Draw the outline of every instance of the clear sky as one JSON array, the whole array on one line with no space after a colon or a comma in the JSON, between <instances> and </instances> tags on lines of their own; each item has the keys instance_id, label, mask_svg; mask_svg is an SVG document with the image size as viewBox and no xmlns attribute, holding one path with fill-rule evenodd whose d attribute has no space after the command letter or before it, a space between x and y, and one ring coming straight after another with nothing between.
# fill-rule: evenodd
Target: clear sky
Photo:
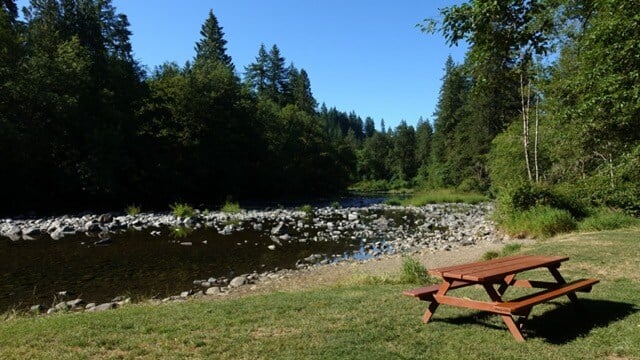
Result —
<instances>
[{"instance_id":1,"label":"clear sky","mask_svg":"<svg viewBox=\"0 0 640 360\"><path fill-rule=\"evenodd\" d=\"M228 40L227 49L241 75L246 65L254 61L261 43L269 48L276 43L288 63L293 62L297 68L304 68L309 75L313 93L317 101L346 112L354 111L363 118L371 115L379 129L380 120L384 119L387 126L395 127L402 119L414 125L420 117L431 120L438 97L445 60L450 53L457 63L463 60L465 48L449 48L441 36L422 33L415 25L427 17L438 17L438 8L462 2L458 0L320 0L316 1L306 0L112 0L118 11L127 15L131 25L134 57L150 69L167 61L174 61L181 65L194 56L194 44L200 37L199 31L212 8ZM19 0L18 5L25 5L27 0Z\"/></svg>"}]
</instances>

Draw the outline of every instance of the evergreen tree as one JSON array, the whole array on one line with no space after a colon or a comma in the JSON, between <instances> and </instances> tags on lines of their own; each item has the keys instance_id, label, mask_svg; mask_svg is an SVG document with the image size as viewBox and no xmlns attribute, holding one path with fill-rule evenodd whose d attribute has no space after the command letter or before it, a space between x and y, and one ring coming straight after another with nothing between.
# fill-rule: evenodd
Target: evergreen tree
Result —
<instances>
[{"instance_id":1,"label":"evergreen tree","mask_svg":"<svg viewBox=\"0 0 640 360\"><path fill-rule=\"evenodd\" d=\"M274 44L270 50L268 56L268 60L266 70L266 83L265 96L275 102L281 105L284 105L286 95L288 87L288 81L289 77L288 73L288 69L285 65L285 59L281 54L279 48Z\"/></svg>"},{"instance_id":2,"label":"evergreen tree","mask_svg":"<svg viewBox=\"0 0 640 360\"><path fill-rule=\"evenodd\" d=\"M290 103L294 104L308 113L316 113L317 102L313 96L310 82L307 72L303 69L299 71L292 65L289 70L289 86L291 89L291 98Z\"/></svg>"},{"instance_id":3,"label":"evergreen tree","mask_svg":"<svg viewBox=\"0 0 640 360\"><path fill-rule=\"evenodd\" d=\"M393 156L395 171L394 176L402 180L409 181L416 175L418 166L417 167L416 154L416 135L413 127L407 125L406 121L403 120L395 130L393 140Z\"/></svg>"},{"instance_id":4,"label":"evergreen tree","mask_svg":"<svg viewBox=\"0 0 640 360\"><path fill-rule=\"evenodd\" d=\"M227 53L226 46L227 42L224 38L223 28L219 24L217 19L212 10L210 10L208 17L202 26L200 33L202 38L196 43L195 49L196 51L195 62L208 61L214 60L219 61L229 68L233 72L235 68L231 58Z\"/></svg>"},{"instance_id":5,"label":"evergreen tree","mask_svg":"<svg viewBox=\"0 0 640 360\"><path fill-rule=\"evenodd\" d=\"M261 44L256 58L254 62L245 67L245 80L249 85L251 89L261 96L266 94L269 81L269 76L268 71L270 60L269 54L267 52L264 44Z\"/></svg>"},{"instance_id":6,"label":"evergreen tree","mask_svg":"<svg viewBox=\"0 0 640 360\"><path fill-rule=\"evenodd\" d=\"M374 120L370 117L366 117L364 125L364 136L367 138L372 137L375 132L375 125Z\"/></svg>"}]
</instances>

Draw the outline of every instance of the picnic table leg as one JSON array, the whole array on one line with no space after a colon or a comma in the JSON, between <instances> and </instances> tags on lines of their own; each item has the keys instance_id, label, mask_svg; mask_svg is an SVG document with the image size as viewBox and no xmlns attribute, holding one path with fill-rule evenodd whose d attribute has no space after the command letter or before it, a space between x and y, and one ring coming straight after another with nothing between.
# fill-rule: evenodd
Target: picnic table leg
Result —
<instances>
[{"instance_id":1,"label":"picnic table leg","mask_svg":"<svg viewBox=\"0 0 640 360\"><path fill-rule=\"evenodd\" d=\"M560 273L557 267L550 267L548 268L555 280L561 285L566 284L566 281ZM576 294L574 293L576 292L572 292L567 294L567 296L571 301L572 302L577 304L578 303L578 299Z\"/></svg>"},{"instance_id":2,"label":"picnic table leg","mask_svg":"<svg viewBox=\"0 0 640 360\"><path fill-rule=\"evenodd\" d=\"M435 298L433 298L427 309L424 314L422 319L423 323L428 323L431 317L432 317L439 305L439 304ZM437 295L445 295L450 288L453 282L446 280L445 279L438 289Z\"/></svg>"},{"instance_id":3,"label":"picnic table leg","mask_svg":"<svg viewBox=\"0 0 640 360\"><path fill-rule=\"evenodd\" d=\"M502 284L499 287L497 291L500 295L504 295L504 294L515 278L516 274L512 274L505 277Z\"/></svg>"},{"instance_id":4,"label":"picnic table leg","mask_svg":"<svg viewBox=\"0 0 640 360\"><path fill-rule=\"evenodd\" d=\"M422 322L426 324L427 323L429 322L430 318L431 318L438 307L439 305L439 303L434 299L430 304L428 308L422 318Z\"/></svg>"},{"instance_id":5,"label":"picnic table leg","mask_svg":"<svg viewBox=\"0 0 640 360\"><path fill-rule=\"evenodd\" d=\"M517 324L514 320L512 316L508 315L501 315L503 319L503 320L513 337L519 342L523 342L526 340L525 339L521 331L522 324Z\"/></svg>"},{"instance_id":6,"label":"picnic table leg","mask_svg":"<svg viewBox=\"0 0 640 360\"><path fill-rule=\"evenodd\" d=\"M501 315L503 321L514 338L519 342L526 341L521 331L524 325L524 321L526 320L526 316L519 319L517 323L511 315L505 315ZM490 284L483 284L483 286L487 292L492 301L499 302L503 302L500 293ZM510 278L509 282L513 279L514 278Z\"/></svg>"}]
</instances>

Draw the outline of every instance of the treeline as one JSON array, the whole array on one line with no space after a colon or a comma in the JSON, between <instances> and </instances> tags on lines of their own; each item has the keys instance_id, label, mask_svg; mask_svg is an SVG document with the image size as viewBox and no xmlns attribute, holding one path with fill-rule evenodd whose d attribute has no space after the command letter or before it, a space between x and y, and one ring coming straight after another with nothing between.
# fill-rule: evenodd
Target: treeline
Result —
<instances>
[{"instance_id":1,"label":"treeline","mask_svg":"<svg viewBox=\"0 0 640 360\"><path fill-rule=\"evenodd\" d=\"M590 205L621 209L637 215L640 211L640 28L640 3L609 0L516 0L493 2L473 0L466 3L441 9L442 20L425 20L424 31L441 33L452 46L464 40L470 47L462 64L448 60L435 116L431 162L428 172L428 182L435 187L455 187L489 192L504 200L501 204L516 210L524 210L533 206L551 206L567 209L575 216Z\"/></svg>"},{"instance_id":2,"label":"treeline","mask_svg":"<svg viewBox=\"0 0 640 360\"><path fill-rule=\"evenodd\" d=\"M318 105L312 94L310 80L306 71L287 63L277 46L261 46L254 62L243 69L237 69L227 52L223 29L211 11L203 26L193 59L185 64L167 63L149 73L133 58L128 19L107 1L85 0L59 0L31 1L21 18L14 0L1 0L0 5L0 150L3 162L1 212L12 214L27 210L62 211L105 208L112 209L135 203L147 208L164 208L173 201L215 205L230 197L237 199L325 195L341 192L354 180L357 166L356 147L365 139L363 122L359 116ZM376 130L366 129L369 136Z\"/></svg>"}]
</instances>

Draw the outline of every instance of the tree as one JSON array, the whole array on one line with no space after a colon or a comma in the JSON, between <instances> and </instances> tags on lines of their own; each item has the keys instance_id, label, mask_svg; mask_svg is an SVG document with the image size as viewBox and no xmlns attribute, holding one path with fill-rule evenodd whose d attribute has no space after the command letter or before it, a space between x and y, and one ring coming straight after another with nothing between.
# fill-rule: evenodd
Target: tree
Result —
<instances>
[{"instance_id":1,"label":"tree","mask_svg":"<svg viewBox=\"0 0 640 360\"><path fill-rule=\"evenodd\" d=\"M259 95L266 94L268 83L268 70L270 59L269 55L266 50L264 44L261 44L255 61L245 67L245 80L249 85L251 89Z\"/></svg>"},{"instance_id":2,"label":"tree","mask_svg":"<svg viewBox=\"0 0 640 360\"><path fill-rule=\"evenodd\" d=\"M195 61L196 64L202 61L219 61L229 68L233 72L235 68L231 56L228 56L226 46L227 42L224 38L223 28L219 24L217 19L212 10L210 10L208 17L202 26L200 33L202 38L196 43L195 48L196 52Z\"/></svg>"},{"instance_id":3,"label":"tree","mask_svg":"<svg viewBox=\"0 0 640 360\"><path fill-rule=\"evenodd\" d=\"M307 73L303 68L299 71L292 65L289 70L289 79L288 83L291 90L291 98L289 102L297 106L304 111L311 114L316 113L317 103L312 93L310 81Z\"/></svg>"},{"instance_id":4,"label":"tree","mask_svg":"<svg viewBox=\"0 0 640 360\"><path fill-rule=\"evenodd\" d=\"M368 138L372 136L376 132L374 120L370 117L366 117L364 125L364 134L365 138Z\"/></svg>"},{"instance_id":5,"label":"tree","mask_svg":"<svg viewBox=\"0 0 640 360\"><path fill-rule=\"evenodd\" d=\"M393 157L395 165L395 176L400 179L407 181L412 179L416 175L418 166L416 159L416 135L413 127L407 125L406 121L403 120L395 129L393 141Z\"/></svg>"}]
</instances>

